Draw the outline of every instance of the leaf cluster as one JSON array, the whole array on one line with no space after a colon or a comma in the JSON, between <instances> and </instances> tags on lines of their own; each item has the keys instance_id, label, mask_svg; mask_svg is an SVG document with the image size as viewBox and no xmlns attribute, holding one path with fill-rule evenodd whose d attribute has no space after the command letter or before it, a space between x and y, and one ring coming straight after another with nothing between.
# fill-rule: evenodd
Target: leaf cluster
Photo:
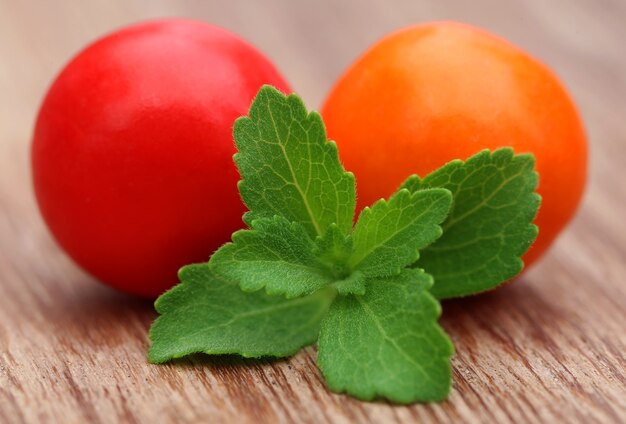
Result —
<instances>
[{"instance_id":1,"label":"leaf cluster","mask_svg":"<svg viewBox=\"0 0 626 424\"><path fill-rule=\"evenodd\" d=\"M354 176L342 168L335 144L327 140L322 118L315 112L309 113L296 95L285 96L270 86L264 86L255 98L248 115L235 121L234 136L238 152L234 158L242 178L238 188L249 211L243 216L248 228L234 233L231 241L215 252L207 264L190 265L180 270L180 284L156 300L156 309L161 315L151 328L150 361L159 363L196 352L211 354L235 353L245 357L288 356L307 345L318 342L318 364L330 388L366 400L383 398L400 403L442 400L450 393L452 343L437 322L442 310L437 299L469 295L490 289L517 275L524 266L520 258L538 234L533 222L540 200L535 191L537 180L532 155L515 155L510 148L481 152L466 161L454 160L426 177L410 176L391 197L364 208L353 226L356 194Z\"/></svg>"}]
</instances>

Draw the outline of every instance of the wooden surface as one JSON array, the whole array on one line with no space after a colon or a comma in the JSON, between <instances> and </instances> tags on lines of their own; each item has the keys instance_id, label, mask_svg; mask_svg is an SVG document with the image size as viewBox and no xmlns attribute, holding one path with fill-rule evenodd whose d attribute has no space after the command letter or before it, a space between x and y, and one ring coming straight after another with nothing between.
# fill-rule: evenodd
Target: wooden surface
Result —
<instances>
[{"instance_id":1,"label":"wooden surface","mask_svg":"<svg viewBox=\"0 0 626 424\"><path fill-rule=\"evenodd\" d=\"M0 423L29 422L380 422L626 422L626 218L626 4L625 0L477 1L332 1L299 2L287 0L270 2L200 1L40 1L0 0ZM146 364L147 330L155 315L150 304L126 297L98 284L74 266L52 241L36 210L30 184L28 149L34 116L45 89L60 67L85 43L114 28L137 20L166 15L187 16L210 21L240 32L272 57L311 106L318 105L335 78L366 46L390 30L411 23L442 18L471 22L500 34L544 60L560 74L578 102L587 125L591 143L591 181L579 216L545 259L514 285L477 298L444 303L443 325L456 343L453 392L445 404L406 407L363 403L327 392L314 364L315 350L310 348L291 359L272 363L200 357L163 367Z\"/></svg>"}]
</instances>

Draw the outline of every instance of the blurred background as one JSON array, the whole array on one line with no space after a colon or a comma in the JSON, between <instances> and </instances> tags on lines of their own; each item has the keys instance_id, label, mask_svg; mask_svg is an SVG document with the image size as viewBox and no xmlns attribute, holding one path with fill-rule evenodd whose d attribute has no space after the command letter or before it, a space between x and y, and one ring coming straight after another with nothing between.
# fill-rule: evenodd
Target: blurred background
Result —
<instances>
[{"instance_id":1,"label":"blurred background","mask_svg":"<svg viewBox=\"0 0 626 424\"><path fill-rule=\"evenodd\" d=\"M319 104L335 79L364 49L390 31L415 23L436 20L457 20L477 25L506 38L547 63L558 73L573 93L589 123L591 135L595 130L594 106L607 96L626 102L626 56L624 52L626 4L623 0L556 0L548 2L539 0L515 1L482 0L477 2L449 0L284 1L277 0L240 1L184 0L72 1L3 0L0 4L2 97L12 99L11 107L2 101L2 126L35 114L31 105L37 103L52 78L69 59L89 42L117 28L137 21L168 16L188 17L221 25L243 36L267 54L311 106Z\"/></svg>"},{"instance_id":2,"label":"blurred background","mask_svg":"<svg viewBox=\"0 0 626 424\"><path fill-rule=\"evenodd\" d=\"M626 0L491 0L465 1L443 0L327 0L305 1L289 0L223 1L201 0L0 0L0 422L52 420L66 418L68 422L95 421L113 417L120 421L189 420L210 418L289 421L289 411L299 410L299 402L317 402L297 414L310 422L332 421L525 421L577 415L581 422L599 420L619 422L626 414L624 377L626 340L624 321L626 250ZM45 91L64 64L91 41L122 26L142 20L166 17L186 17L217 24L238 33L269 56L311 108L317 108L335 80L367 47L387 33L406 25L435 20L456 20L480 26L511 41L551 67L565 83L580 109L589 135L591 155L590 182L579 215L549 253L525 278L525 283L491 295L445 305L443 323L457 346L455 361L455 390L449 402L439 406L394 409L384 404L367 405L328 394L316 373L311 350L284 364L268 364L251 367L225 366L150 367L145 363L146 331L155 314L150 307L95 283L57 248L38 214L32 194L28 152L34 120ZM485 369L473 368L478 362L488 365ZM286 390L293 383L297 393ZM267 405L255 413L255 405Z\"/></svg>"}]
</instances>

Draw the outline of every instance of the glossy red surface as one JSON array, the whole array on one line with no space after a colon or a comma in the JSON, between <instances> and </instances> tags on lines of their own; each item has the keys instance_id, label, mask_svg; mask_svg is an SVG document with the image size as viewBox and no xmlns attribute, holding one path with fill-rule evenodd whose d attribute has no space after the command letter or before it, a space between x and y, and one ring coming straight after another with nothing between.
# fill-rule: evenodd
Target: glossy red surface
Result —
<instances>
[{"instance_id":1,"label":"glossy red surface","mask_svg":"<svg viewBox=\"0 0 626 424\"><path fill-rule=\"evenodd\" d=\"M59 243L76 262L99 280L123 291L147 297L155 297L177 282L177 270L185 264L204 261L242 225L241 216L244 211L236 186L239 177L232 160L235 149L231 133L234 120L245 113L261 85L267 83L289 93L289 86L268 59L252 46L226 30L200 22L181 20L166 20L143 23L120 30L90 45L69 63L52 85L43 103L37 120L32 149L32 163L35 192L43 217Z\"/></svg>"}]
</instances>

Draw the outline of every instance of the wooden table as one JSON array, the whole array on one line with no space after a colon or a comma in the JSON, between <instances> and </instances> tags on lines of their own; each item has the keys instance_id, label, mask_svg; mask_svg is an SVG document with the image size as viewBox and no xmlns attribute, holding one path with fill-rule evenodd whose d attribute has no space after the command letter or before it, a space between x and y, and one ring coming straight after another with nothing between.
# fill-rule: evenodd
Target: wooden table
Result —
<instances>
[{"instance_id":1,"label":"wooden table","mask_svg":"<svg viewBox=\"0 0 626 424\"><path fill-rule=\"evenodd\" d=\"M626 1L573 0L508 2L489 0L467 2L415 1L341 2L333 0L309 2L137 1L36 1L0 0L0 422L284 422L626 422L626 171ZM318 105L335 78L365 47L390 30L411 23L436 19L455 19L477 24L510 39L551 65L570 88L585 118L591 143L591 181L579 216L544 260L515 284L482 297L444 303L443 323L456 345L454 388L449 401L437 405L393 406L383 403L363 403L327 392L315 366L315 350L310 348L289 360L274 362L198 357L175 365L153 366L146 363L147 330L155 314L150 304L119 294L98 284L72 264L51 239L35 207L30 180L28 150L34 117L45 89L60 67L84 44L107 31L130 22L165 15L186 16L210 21L235 30L269 53L310 105Z\"/></svg>"}]
</instances>

